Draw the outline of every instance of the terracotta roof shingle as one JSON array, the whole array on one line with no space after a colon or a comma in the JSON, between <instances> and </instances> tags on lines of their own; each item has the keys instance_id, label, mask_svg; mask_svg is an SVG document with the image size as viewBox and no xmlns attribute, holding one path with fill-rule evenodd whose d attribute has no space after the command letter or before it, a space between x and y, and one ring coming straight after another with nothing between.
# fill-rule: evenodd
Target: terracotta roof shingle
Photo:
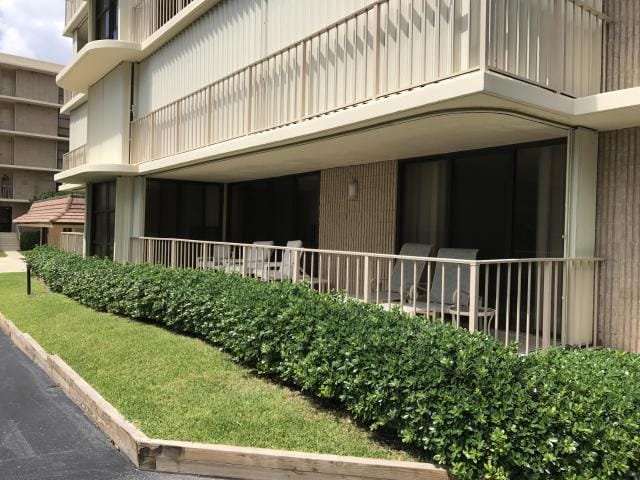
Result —
<instances>
[{"instance_id":1,"label":"terracotta roof shingle","mask_svg":"<svg viewBox=\"0 0 640 480\"><path fill-rule=\"evenodd\" d=\"M27 213L13 220L15 224L83 224L85 213L85 199L71 196L64 197L34 202Z\"/></svg>"}]
</instances>

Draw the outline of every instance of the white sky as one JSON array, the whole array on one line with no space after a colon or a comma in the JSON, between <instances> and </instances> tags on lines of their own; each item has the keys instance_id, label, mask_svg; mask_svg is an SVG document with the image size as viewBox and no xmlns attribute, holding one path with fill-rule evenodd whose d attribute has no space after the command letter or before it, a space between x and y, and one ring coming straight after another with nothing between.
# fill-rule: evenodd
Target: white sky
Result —
<instances>
[{"instance_id":1,"label":"white sky","mask_svg":"<svg viewBox=\"0 0 640 480\"><path fill-rule=\"evenodd\" d=\"M62 36L65 4L64 0L0 0L0 52L28 57L63 64L67 63L71 56L71 39Z\"/></svg>"}]
</instances>

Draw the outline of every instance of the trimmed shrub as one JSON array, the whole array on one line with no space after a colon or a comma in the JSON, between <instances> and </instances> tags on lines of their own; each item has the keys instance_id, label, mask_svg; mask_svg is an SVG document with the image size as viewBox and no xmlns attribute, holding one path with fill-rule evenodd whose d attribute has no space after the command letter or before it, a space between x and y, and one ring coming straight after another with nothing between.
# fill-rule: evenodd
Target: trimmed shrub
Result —
<instances>
[{"instance_id":1,"label":"trimmed shrub","mask_svg":"<svg viewBox=\"0 0 640 480\"><path fill-rule=\"evenodd\" d=\"M382 429L424 453L425 457L449 466L458 479L615 479L636 478L640 470L640 356L607 350L554 350L524 357L479 333L473 334L448 326L333 295L320 294L300 283L267 283L230 274L117 263L97 258L86 259L48 247L41 247L27 254L33 270L54 292L60 292L94 309L154 322L180 332L196 335L224 349L240 362L317 397L338 403L357 420L375 429Z\"/></svg>"}]
</instances>

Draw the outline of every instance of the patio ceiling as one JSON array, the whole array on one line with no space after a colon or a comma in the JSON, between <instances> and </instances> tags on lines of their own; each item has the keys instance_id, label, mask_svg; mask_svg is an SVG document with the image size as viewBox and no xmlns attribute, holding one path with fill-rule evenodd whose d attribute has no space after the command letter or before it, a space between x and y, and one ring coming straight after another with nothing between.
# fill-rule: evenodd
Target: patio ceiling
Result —
<instances>
[{"instance_id":1,"label":"patio ceiling","mask_svg":"<svg viewBox=\"0 0 640 480\"><path fill-rule=\"evenodd\" d=\"M151 177L181 180L224 182L234 182L292 174L344 166L434 155L446 153L520 143L545 140L567 136L567 128L555 124L509 112L486 109L476 111L454 110L432 113L425 116L400 120L382 125L372 126L315 140L302 141L292 145L210 161L193 166L156 173Z\"/></svg>"}]
</instances>

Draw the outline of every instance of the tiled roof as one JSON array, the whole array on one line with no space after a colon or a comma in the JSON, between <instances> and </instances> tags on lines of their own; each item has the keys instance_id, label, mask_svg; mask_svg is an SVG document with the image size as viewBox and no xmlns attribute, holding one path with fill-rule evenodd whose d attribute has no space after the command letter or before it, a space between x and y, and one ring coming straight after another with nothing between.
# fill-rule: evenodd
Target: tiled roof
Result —
<instances>
[{"instance_id":1,"label":"tiled roof","mask_svg":"<svg viewBox=\"0 0 640 480\"><path fill-rule=\"evenodd\" d=\"M53 224L83 224L85 215L85 199L70 196L34 202L27 213L13 220L15 224L42 224L46 223Z\"/></svg>"}]
</instances>

